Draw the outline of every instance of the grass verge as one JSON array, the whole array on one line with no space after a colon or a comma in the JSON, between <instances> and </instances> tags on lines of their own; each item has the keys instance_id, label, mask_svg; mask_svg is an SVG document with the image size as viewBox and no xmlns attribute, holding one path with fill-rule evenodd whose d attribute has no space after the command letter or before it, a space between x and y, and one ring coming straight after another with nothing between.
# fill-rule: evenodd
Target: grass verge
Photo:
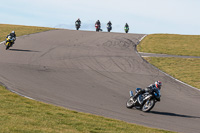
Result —
<instances>
[{"instance_id":1,"label":"grass verge","mask_svg":"<svg viewBox=\"0 0 200 133\"><path fill-rule=\"evenodd\" d=\"M0 86L0 131L7 133L7 132L12 133L55 133L78 133L82 132L87 133L171 133L173 132L163 130L155 129L128 123L122 121L110 119L99 116L73 111L60 107L55 106L32 100L22 97L7 90L4 87ZM48 28L28 26L10 25L0 24L0 41L4 41L5 37L13 30L15 30L18 37L19 36L53 29Z\"/></svg>"},{"instance_id":2,"label":"grass verge","mask_svg":"<svg viewBox=\"0 0 200 133\"><path fill-rule=\"evenodd\" d=\"M149 35L143 39L138 47L137 46L138 51L142 52L151 53L169 54L172 55L181 55L196 56L200 56L200 35L181 35L163 34L153 34Z\"/></svg>"},{"instance_id":3,"label":"grass verge","mask_svg":"<svg viewBox=\"0 0 200 133\"><path fill-rule=\"evenodd\" d=\"M200 59L185 58L181 58L165 57L166 58L160 57L145 57L145 58L148 62L152 64L161 70L182 81L195 87L200 89Z\"/></svg>"}]
</instances>

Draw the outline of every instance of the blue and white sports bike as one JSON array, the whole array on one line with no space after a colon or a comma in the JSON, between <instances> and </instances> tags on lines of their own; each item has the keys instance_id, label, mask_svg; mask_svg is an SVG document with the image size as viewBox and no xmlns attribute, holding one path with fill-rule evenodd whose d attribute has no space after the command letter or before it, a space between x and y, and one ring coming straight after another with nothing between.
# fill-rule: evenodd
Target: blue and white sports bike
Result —
<instances>
[{"instance_id":1,"label":"blue and white sports bike","mask_svg":"<svg viewBox=\"0 0 200 133\"><path fill-rule=\"evenodd\" d=\"M154 106L157 101L160 101L161 93L160 95L160 90L158 89L154 89L149 93L150 92L146 92L142 94L138 95L139 96L135 99L133 98L134 96L132 91L130 91L130 97L126 104L127 109L128 108L131 108L136 107L134 108L139 109L143 111L144 112L149 112ZM142 89L140 88L136 88L135 92L137 93L137 92Z\"/></svg>"}]
</instances>

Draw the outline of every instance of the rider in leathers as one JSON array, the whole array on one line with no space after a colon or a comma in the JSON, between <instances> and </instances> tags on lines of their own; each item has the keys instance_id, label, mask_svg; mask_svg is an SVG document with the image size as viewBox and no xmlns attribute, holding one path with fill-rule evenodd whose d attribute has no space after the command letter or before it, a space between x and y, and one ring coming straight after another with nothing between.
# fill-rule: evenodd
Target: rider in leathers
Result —
<instances>
[{"instance_id":1,"label":"rider in leathers","mask_svg":"<svg viewBox=\"0 0 200 133\"><path fill-rule=\"evenodd\" d=\"M9 36L10 36L15 39L16 39L16 36L15 31L13 31L9 34L8 34L6 38Z\"/></svg>"},{"instance_id":2,"label":"rider in leathers","mask_svg":"<svg viewBox=\"0 0 200 133\"><path fill-rule=\"evenodd\" d=\"M109 28L110 26L112 31L112 24L110 20L107 24L107 25Z\"/></svg>"},{"instance_id":3,"label":"rider in leathers","mask_svg":"<svg viewBox=\"0 0 200 133\"><path fill-rule=\"evenodd\" d=\"M9 34L8 34L6 38L8 38L8 36L12 36L10 37L14 40L12 44L11 43L11 47L14 43L16 39L16 36L15 31L13 31ZM7 40L6 41L7 43Z\"/></svg>"},{"instance_id":4,"label":"rider in leathers","mask_svg":"<svg viewBox=\"0 0 200 133\"><path fill-rule=\"evenodd\" d=\"M75 25L77 21L78 23L81 27L81 22L79 18L78 18L75 23Z\"/></svg>"},{"instance_id":5,"label":"rider in leathers","mask_svg":"<svg viewBox=\"0 0 200 133\"><path fill-rule=\"evenodd\" d=\"M128 27L129 29L129 26L126 22L125 27Z\"/></svg>"},{"instance_id":6,"label":"rider in leathers","mask_svg":"<svg viewBox=\"0 0 200 133\"><path fill-rule=\"evenodd\" d=\"M99 27L100 29L101 25L101 24L99 20L97 20L95 24L96 25L100 26Z\"/></svg>"},{"instance_id":7,"label":"rider in leathers","mask_svg":"<svg viewBox=\"0 0 200 133\"><path fill-rule=\"evenodd\" d=\"M151 93L154 89L159 89L160 90L162 85L161 81L156 81L155 83L150 85L144 89L139 90L135 95L133 98L135 101L139 95L144 93L147 92Z\"/></svg>"}]
</instances>

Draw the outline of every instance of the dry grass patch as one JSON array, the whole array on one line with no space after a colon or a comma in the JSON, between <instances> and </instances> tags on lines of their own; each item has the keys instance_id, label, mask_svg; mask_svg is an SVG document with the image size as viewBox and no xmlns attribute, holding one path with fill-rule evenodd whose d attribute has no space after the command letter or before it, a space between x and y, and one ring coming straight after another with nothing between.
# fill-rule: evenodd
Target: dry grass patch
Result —
<instances>
[{"instance_id":1,"label":"dry grass patch","mask_svg":"<svg viewBox=\"0 0 200 133\"><path fill-rule=\"evenodd\" d=\"M50 30L54 30L54 28L40 27L29 26L17 25L1 24L0 25L0 42L5 40L6 36L13 31L15 31L17 36L20 36L34 33L46 31Z\"/></svg>"},{"instance_id":2,"label":"dry grass patch","mask_svg":"<svg viewBox=\"0 0 200 133\"><path fill-rule=\"evenodd\" d=\"M153 34L146 36L138 46L138 51L142 52L151 53L167 54L174 55L183 55L196 56L200 56L200 35L182 35L164 34Z\"/></svg>"},{"instance_id":3,"label":"dry grass patch","mask_svg":"<svg viewBox=\"0 0 200 133\"><path fill-rule=\"evenodd\" d=\"M173 58L153 57L145 57L146 60L161 70L182 81L195 87L200 89L200 59L184 58Z\"/></svg>"}]
</instances>

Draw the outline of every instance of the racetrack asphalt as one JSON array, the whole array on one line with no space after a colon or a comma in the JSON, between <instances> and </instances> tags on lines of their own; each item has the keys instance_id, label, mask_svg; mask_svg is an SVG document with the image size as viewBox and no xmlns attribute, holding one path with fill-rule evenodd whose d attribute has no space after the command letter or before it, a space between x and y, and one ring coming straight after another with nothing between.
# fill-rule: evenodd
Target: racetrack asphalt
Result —
<instances>
[{"instance_id":1,"label":"racetrack asphalt","mask_svg":"<svg viewBox=\"0 0 200 133\"><path fill-rule=\"evenodd\" d=\"M200 91L192 88L177 81L166 75L141 58L141 56L137 53L135 48L138 42L144 35L142 34L133 34L113 33L85 31L63 30L50 31L19 37L13 47L6 51L4 45L0 45L0 81L9 89L19 94L44 102L68 108L74 110L98 115L121 120L150 127L163 129L187 133L196 133L200 132ZM151 112L145 113L135 109L126 109L126 102L129 97L129 91L139 87L144 88L158 80L162 81L163 85L161 92L161 102L157 102Z\"/></svg>"}]
</instances>

